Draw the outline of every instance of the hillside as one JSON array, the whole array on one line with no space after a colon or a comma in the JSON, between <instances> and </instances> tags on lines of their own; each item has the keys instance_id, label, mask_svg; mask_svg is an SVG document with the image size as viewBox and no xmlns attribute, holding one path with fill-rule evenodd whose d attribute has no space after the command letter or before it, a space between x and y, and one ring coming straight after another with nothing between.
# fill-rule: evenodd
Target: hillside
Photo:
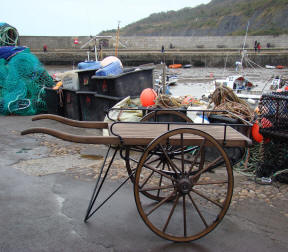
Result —
<instances>
[{"instance_id":1,"label":"hillside","mask_svg":"<svg viewBox=\"0 0 288 252\"><path fill-rule=\"evenodd\" d=\"M194 8L187 7L177 11L171 11L152 14L148 17L128 25L120 30L122 36L189 36L193 35L198 36L211 36L234 35L240 35L245 34L247 24L249 20L249 35L271 35L288 34L288 0L213 0L205 5L200 5ZM101 32L102 35L115 34L115 30Z\"/></svg>"}]
</instances>

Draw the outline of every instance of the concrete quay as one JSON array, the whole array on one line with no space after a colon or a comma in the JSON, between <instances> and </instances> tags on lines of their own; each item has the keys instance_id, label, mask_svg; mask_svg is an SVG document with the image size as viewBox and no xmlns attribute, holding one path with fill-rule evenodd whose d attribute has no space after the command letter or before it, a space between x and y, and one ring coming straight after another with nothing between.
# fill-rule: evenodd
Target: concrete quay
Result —
<instances>
[{"instance_id":1,"label":"concrete quay","mask_svg":"<svg viewBox=\"0 0 288 252\"><path fill-rule=\"evenodd\" d=\"M237 48L216 49L210 48L212 49L196 49L192 50L176 49L168 49L163 53L159 50L137 49L138 50L119 49L118 56L124 65L129 66L135 66L150 63L158 64L162 61L165 61L167 65L175 63L180 64L190 64L196 67L198 66L215 67L235 67L235 62L241 60L241 49ZM48 53L38 49L31 50L39 59L44 65L75 65L82 61L86 60L88 55L87 50L81 49L48 49ZM288 66L288 49L282 48L267 48L255 53L253 49L247 49L248 57L257 64L261 66L270 65L281 65ZM109 49L103 49L103 57L115 55L115 50ZM94 52L89 52L90 59L95 59Z\"/></svg>"},{"instance_id":2,"label":"concrete quay","mask_svg":"<svg viewBox=\"0 0 288 252\"><path fill-rule=\"evenodd\" d=\"M60 252L70 251L96 252L142 252L177 251L216 252L230 251L239 252L268 252L272 251L283 252L288 250L287 234L288 230L288 188L286 184L261 185L235 172L235 183L232 203L228 212L218 227L208 235L196 241L188 243L175 243L164 240L157 236L144 224L137 211L133 197L133 185L129 182L98 212L86 223L82 222L95 182L96 169L102 161L107 147L103 145L86 145L69 143L49 136L40 134L21 136L20 131L32 127L46 127L69 132L75 134L100 134L100 131L68 127L49 120L31 121L31 116L0 116L0 174L0 252L29 252L47 251ZM105 194L120 184L119 176L124 171L123 161L116 158L118 162L114 170L118 172L117 176L109 178L103 189ZM96 158L90 160L91 155Z\"/></svg>"}]
</instances>

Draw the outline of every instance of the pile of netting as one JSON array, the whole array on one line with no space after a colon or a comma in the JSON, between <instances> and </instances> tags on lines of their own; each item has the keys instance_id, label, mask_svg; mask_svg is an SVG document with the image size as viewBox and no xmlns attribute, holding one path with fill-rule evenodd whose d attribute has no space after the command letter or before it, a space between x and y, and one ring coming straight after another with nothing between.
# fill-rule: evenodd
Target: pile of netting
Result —
<instances>
[{"instance_id":1,"label":"pile of netting","mask_svg":"<svg viewBox=\"0 0 288 252\"><path fill-rule=\"evenodd\" d=\"M32 115L47 111L47 108L45 96L45 87L52 87L54 84L52 78L43 67L37 57L30 52L29 48L11 47L0 47L0 115Z\"/></svg>"},{"instance_id":2,"label":"pile of netting","mask_svg":"<svg viewBox=\"0 0 288 252\"><path fill-rule=\"evenodd\" d=\"M16 28L13 27L6 23L0 23L0 46L13 46L17 45L19 36L17 31Z\"/></svg>"}]
</instances>

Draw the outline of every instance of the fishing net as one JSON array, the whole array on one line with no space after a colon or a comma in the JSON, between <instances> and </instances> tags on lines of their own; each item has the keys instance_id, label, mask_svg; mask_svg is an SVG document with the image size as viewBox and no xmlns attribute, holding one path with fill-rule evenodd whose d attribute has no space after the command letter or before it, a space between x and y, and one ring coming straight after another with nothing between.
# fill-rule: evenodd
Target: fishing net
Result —
<instances>
[{"instance_id":1,"label":"fishing net","mask_svg":"<svg viewBox=\"0 0 288 252\"><path fill-rule=\"evenodd\" d=\"M44 68L36 56L32 54L27 47L23 50L18 52L11 57L8 58L10 60L0 59L0 114L5 115L31 115L47 111L45 92L44 87L52 87L54 83L51 77Z\"/></svg>"},{"instance_id":2,"label":"fishing net","mask_svg":"<svg viewBox=\"0 0 288 252\"><path fill-rule=\"evenodd\" d=\"M19 36L17 30L13 27L6 23L0 23L0 46L13 46L17 45Z\"/></svg>"}]
</instances>

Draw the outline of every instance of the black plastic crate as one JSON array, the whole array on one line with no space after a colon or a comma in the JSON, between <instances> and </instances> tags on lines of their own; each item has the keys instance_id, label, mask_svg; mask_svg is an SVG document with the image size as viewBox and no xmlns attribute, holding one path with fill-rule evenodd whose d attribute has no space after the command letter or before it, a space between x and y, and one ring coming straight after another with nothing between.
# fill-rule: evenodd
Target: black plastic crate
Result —
<instances>
[{"instance_id":1,"label":"black plastic crate","mask_svg":"<svg viewBox=\"0 0 288 252\"><path fill-rule=\"evenodd\" d=\"M54 114L62 116L64 115L63 98L63 94L61 89L55 90L54 89L49 87L45 87L45 98L47 106L47 112L50 114Z\"/></svg>"},{"instance_id":2,"label":"black plastic crate","mask_svg":"<svg viewBox=\"0 0 288 252\"><path fill-rule=\"evenodd\" d=\"M239 119L229 117L221 115L213 114L209 114L208 119L210 123L220 123L227 124L244 135L250 137L250 128L249 126L245 126L241 120Z\"/></svg>"},{"instance_id":3,"label":"black plastic crate","mask_svg":"<svg viewBox=\"0 0 288 252\"><path fill-rule=\"evenodd\" d=\"M85 70L81 70L77 71L78 75L79 83L79 87L81 91L96 91L93 88L93 86L91 78L94 74L95 75L96 70L95 69L91 70L83 69Z\"/></svg>"},{"instance_id":4,"label":"black plastic crate","mask_svg":"<svg viewBox=\"0 0 288 252\"><path fill-rule=\"evenodd\" d=\"M92 91L96 91L100 94L118 97L135 96L139 96L143 90L143 89L148 88L153 88L153 71L154 67L147 68L135 68L127 69L122 73L118 75L110 76L97 76L95 75L91 77L91 81L87 85L88 89Z\"/></svg>"},{"instance_id":5,"label":"black plastic crate","mask_svg":"<svg viewBox=\"0 0 288 252\"><path fill-rule=\"evenodd\" d=\"M92 91L78 91L77 94L79 95L80 99L82 118L83 121L103 121L108 110L121 100L122 100L122 97L115 97L103 95L97 93Z\"/></svg>"},{"instance_id":6,"label":"black plastic crate","mask_svg":"<svg viewBox=\"0 0 288 252\"><path fill-rule=\"evenodd\" d=\"M81 120L81 115L80 100L78 95L76 91L68 90L63 89L64 105L64 116L71 119L77 120Z\"/></svg>"},{"instance_id":7,"label":"black plastic crate","mask_svg":"<svg viewBox=\"0 0 288 252\"><path fill-rule=\"evenodd\" d=\"M260 133L266 136L273 136L277 137L277 135L280 137L288 137L288 92L280 92L278 93L274 92L271 94L266 94L261 97L259 104L259 109L260 115L259 119L260 123Z\"/></svg>"}]
</instances>

